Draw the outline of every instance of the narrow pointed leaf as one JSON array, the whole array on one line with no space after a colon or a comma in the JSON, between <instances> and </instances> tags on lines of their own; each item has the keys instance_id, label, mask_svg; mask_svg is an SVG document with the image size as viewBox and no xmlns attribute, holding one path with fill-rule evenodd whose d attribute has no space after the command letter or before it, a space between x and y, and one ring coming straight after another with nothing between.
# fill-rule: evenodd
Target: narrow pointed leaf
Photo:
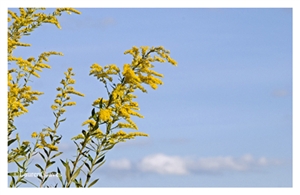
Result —
<instances>
[{"instance_id":1,"label":"narrow pointed leaf","mask_svg":"<svg viewBox=\"0 0 300 195\"><path fill-rule=\"evenodd\" d=\"M94 116L95 114L95 108L93 108L91 112L91 116Z\"/></svg>"},{"instance_id":2,"label":"narrow pointed leaf","mask_svg":"<svg viewBox=\"0 0 300 195\"><path fill-rule=\"evenodd\" d=\"M88 172L87 177L87 178L84 186L85 188L88 183L91 177L91 176Z\"/></svg>"},{"instance_id":3,"label":"narrow pointed leaf","mask_svg":"<svg viewBox=\"0 0 300 195\"><path fill-rule=\"evenodd\" d=\"M46 177L43 182L43 184L48 180L49 176L46 176Z\"/></svg>"},{"instance_id":4,"label":"narrow pointed leaf","mask_svg":"<svg viewBox=\"0 0 300 195\"><path fill-rule=\"evenodd\" d=\"M66 163L62 160L60 158L60 160L65 167L65 165Z\"/></svg>"},{"instance_id":5,"label":"narrow pointed leaf","mask_svg":"<svg viewBox=\"0 0 300 195\"><path fill-rule=\"evenodd\" d=\"M45 163L46 161L46 160L43 154L39 152L40 155L43 159Z\"/></svg>"},{"instance_id":6,"label":"narrow pointed leaf","mask_svg":"<svg viewBox=\"0 0 300 195\"><path fill-rule=\"evenodd\" d=\"M49 134L51 142L53 141L53 135L51 133Z\"/></svg>"},{"instance_id":7,"label":"narrow pointed leaf","mask_svg":"<svg viewBox=\"0 0 300 195\"><path fill-rule=\"evenodd\" d=\"M90 169L90 167L88 163L84 162L84 163L88 169L89 171Z\"/></svg>"},{"instance_id":8,"label":"narrow pointed leaf","mask_svg":"<svg viewBox=\"0 0 300 195\"><path fill-rule=\"evenodd\" d=\"M20 167L22 170L26 169L22 166L17 161L14 162L17 164L18 167ZM16 159L17 160L17 159Z\"/></svg>"},{"instance_id":9,"label":"narrow pointed leaf","mask_svg":"<svg viewBox=\"0 0 300 195\"><path fill-rule=\"evenodd\" d=\"M49 154L45 148L43 148L44 151L47 156L48 158L49 156Z\"/></svg>"},{"instance_id":10,"label":"narrow pointed leaf","mask_svg":"<svg viewBox=\"0 0 300 195\"><path fill-rule=\"evenodd\" d=\"M61 120L59 120L59 122L63 122L67 119L65 118Z\"/></svg>"},{"instance_id":11,"label":"narrow pointed leaf","mask_svg":"<svg viewBox=\"0 0 300 195\"><path fill-rule=\"evenodd\" d=\"M102 106L103 99L102 97L99 103L99 106L101 110Z\"/></svg>"},{"instance_id":12,"label":"narrow pointed leaf","mask_svg":"<svg viewBox=\"0 0 300 195\"><path fill-rule=\"evenodd\" d=\"M71 172L68 161L65 163L66 171L66 176L67 182L69 182L71 177Z\"/></svg>"},{"instance_id":13,"label":"narrow pointed leaf","mask_svg":"<svg viewBox=\"0 0 300 195\"><path fill-rule=\"evenodd\" d=\"M105 160L102 162L95 168L94 169L92 172L93 173L101 166L105 163Z\"/></svg>"},{"instance_id":14,"label":"narrow pointed leaf","mask_svg":"<svg viewBox=\"0 0 300 195\"><path fill-rule=\"evenodd\" d=\"M81 165L75 172L72 176L71 179L72 182L79 174L83 165Z\"/></svg>"},{"instance_id":15,"label":"narrow pointed leaf","mask_svg":"<svg viewBox=\"0 0 300 195\"><path fill-rule=\"evenodd\" d=\"M102 162L104 160L105 156L101 157L95 164L95 165Z\"/></svg>"},{"instance_id":16,"label":"narrow pointed leaf","mask_svg":"<svg viewBox=\"0 0 300 195\"><path fill-rule=\"evenodd\" d=\"M16 184L15 185L15 181L14 177L11 177L12 179L10 183L10 187L14 187Z\"/></svg>"},{"instance_id":17,"label":"narrow pointed leaf","mask_svg":"<svg viewBox=\"0 0 300 195\"><path fill-rule=\"evenodd\" d=\"M18 181L25 184L28 183L24 180L23 180Z\"/></svg>"},{"instance_id":18,"label":"narrow pointed leaf","mask_svg":"<svg viewBox=\"0 0 300 195\"><path fill-rule=\"evenodd\" d=\"M46 168L50 167L51 165L55 163L55 161L47 161L46 166Z\"/></svg>"},{"instance_id":19,"label":"narrow pointed leaf","mask_svg":"<svg viewBox=\"0 0 300 195\"><path fill-rule=\"evenodd\" d=\"M13 139L8 141L8 146L9 146L18 139Z\"/></svg>"},{"instance_id":20,"label":"narrow pointed leaf","mask_svg":"<svg viewBox=\"0 0 300 195\"><path fill-rule=\"evenodd\" d=\"M91 163L93 160L93 159L90 154L88 154L88 158L90 161Z\"/></svg>"},{"instance_id":21,"label":"narrow pointed leaf","mask_svg":"<svg viewBox=\"0 0 300 195\"><path fill-rule=\"evenodd\" d=\"M39 174L37 178L41 180L42 182L42 179L40 175Z\"/></svg>"},{"instance_id":22,"label":"narrow pointed leaf","mask_svg":"<svg viewBox=\"0 0 300 195\"><path fill-rule=\"evenodd\" d=\"M63 179L59 168L57 166L58 177L61 182L63 188L64 186L65 188L64 182L63 184Z\"/></svg>"},{"instance_id":23,"label":"narrow pointed leaf","mask_svg":"<svg viewBox=\"0 0 300 195\"><path fill-rule=\"evenodd\" d=\"M50 159L52 159L62 154L64 152L60 152L56 154L51 157Z\"/></svg>"},{"instance_id":24,"label":"narrow pointed leaf","mask_svg":"<svg viewBox=\"0 0 300 195\"><path fill-rule=\"evenodd\" d=\"M42 167L38 164L35 164L35 166L39 168L42 173L44 171Z\"/></svg>"},{"instance_id":25,"label":"narrow pointed leaf","mask_svg":"<svg viewBox=\"0 0 300 195\"><path fill-rule=\"evenodd\" d=\"M89 188L93 186L95 184L96 184L99 179L94 180L93 183L92 181L88 187Z\"/></svg>"}]
</instances>

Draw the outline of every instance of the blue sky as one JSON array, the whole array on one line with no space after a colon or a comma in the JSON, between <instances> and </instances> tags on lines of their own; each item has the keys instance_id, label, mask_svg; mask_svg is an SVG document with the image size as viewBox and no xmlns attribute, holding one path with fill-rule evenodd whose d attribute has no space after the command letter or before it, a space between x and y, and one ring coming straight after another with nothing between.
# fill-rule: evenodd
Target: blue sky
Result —
<instances>
[{"instance_id":1,"label":"blue sky","mask_svg":"<svg viewBox=\"0 0 300 195\"><path fill-rule=\"evenodd\" d=\"M107 154L104 166L100 168L95 176L100 178L97 187L292 187L292 9L202 9L198 8L180 9L157 8L117 9L98 9L78 8L82 15L63 15L59 18L62 28L58 29L53 25L43 25L22 41L33 45L29 48L18 48L14 55L24 57L37 56L40 52L53 50L63 52L64 56L52 56L49 62L52 68L41 73L41 79L33 79L32 88L45 92L39 101L29 108L29 113L17 119L16 124L19 128L21 136L28 139L31 132L38 131L55 121L50 107L56 94L56 88L68 67L73 67L76 81L75 89L85 94L85 98L75 97L78 106L69 108L66 114L67 119L59 130L63 137L61 148L65 150L65 157L70 158L74 147L69 138L79 133L82 129L81 124L90 115L91 104L97 97L106 96L103 86L94 78L88 76L90 67L94 62L104 65L113 63L121 67L126 63L130 63L131 59L129 55L123 55L124 51L134 46L162 46L171 51L171 55L178 63L177 68L167 64L157 64L156 70L164 74L163 85L156 90L149 89L147 94L137 92L140 112L145 118L135 119L140 131L148 133L150 137L142 137L118 145Z\"/></svg>"}]
</instances>

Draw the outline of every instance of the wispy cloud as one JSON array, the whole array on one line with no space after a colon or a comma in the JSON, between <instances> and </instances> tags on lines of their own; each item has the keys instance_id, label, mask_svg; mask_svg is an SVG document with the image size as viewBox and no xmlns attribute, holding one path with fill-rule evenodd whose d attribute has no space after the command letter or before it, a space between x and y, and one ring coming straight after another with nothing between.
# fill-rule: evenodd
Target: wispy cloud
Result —
<instances>
[{"instance_id":1,"label":"wispy cloud","mask_svg":"<svg viewBox=\"0 0 300 195\"><path fill-rule=\"evenodd\" d=\"M122 170L130 170L132 165L131 166L131 162L127 159L121 159L119 160L114 160L110 161L109 166L111 169Z\"/></svg>"},{"instance_id":2,"label":"wispy cloud","mask_svg":"<svg viewBox=\"0 0 300 195\"><path fill-rule=\"evenodd\" d=\"M154 155L146 156L146 157L142 159L137 168L141 171L144 172L152 172L160 174L174 174L181 175L188 174L188 171L186 167L186 163L185 160L177 156L169 156L162 154L156 154Z\"/></svg>"},{"instance_id":3,"label":"wispy cloud","mask_svg":"<svg viewBox=\"0 0 300 195\"><path fill-rule=\"evenodd\" d=\"M196 160L190 160L186 161L186 164L189 170L190 171L211 172L235 171L247 171L255 169L259 167L271 165L280 163L278 161L270 160L264 157L261 157L256 159L252 156L253 155L247 154L241 157L237 158L236 158L229 156L212 157L204 158L200 158Z\"/></svg>"},{"instance_id":4,"label":"wispy cloud","mask_svg":"<svg viewBox=\"0 0 300 195\"><path fill-rule=\"evenodd\" d=\"M175 156L171 156L160 153L147 156L143 158L137 162L132 162L126 159L115 160L108 162L108 167L112 170L126 171L128 174L128 171L137 172L150 173L154 173L164 175L186 175L190 174L213 173L221 173L225 171L238 172L248 171L255 170L259 168L274 165L279 165L281 161L269 159L265 157L255 158L249 154L236 158L230 156L208 157L196 158Z\"/></svg>"}]
</instances>

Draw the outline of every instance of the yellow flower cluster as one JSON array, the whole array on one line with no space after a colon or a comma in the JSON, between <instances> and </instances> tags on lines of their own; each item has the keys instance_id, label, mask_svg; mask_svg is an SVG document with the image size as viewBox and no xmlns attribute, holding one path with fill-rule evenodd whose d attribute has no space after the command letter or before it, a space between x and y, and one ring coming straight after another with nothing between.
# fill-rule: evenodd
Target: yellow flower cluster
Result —
<instances>
[{"instance_id":1,"label":"yellow flower cluster","mask_svg":"<svg viewBox=\"0 0 300 195\"><path fill-rule=\"evenodd\" d=\"M109 109L100 109L99 116L100 120L103 121L112 121L111 117L112 111Z\"/></svg>"},{"instance_id":2,"label":"yellow flower cluster","mask_svg":"<svg viewBox=\"0 0 300 195\"><path fill-rule=\"evenodd\" d=\"M49 149L54 151L58 151L58 147L53 144L49 144L45 139L45 137L47 137L51 135L48 133L44 133L40 132L39 135L37 132L33 132L31 135L32 138L37 138L38 140L35 146L37 148L41 148L41 149L45 147L49 148ZM25 142L24 144L26 144Z\"/></svg>"},{"instance_id":3,"label":"yellow flower cluster","mask_svg":"<svg viewBox=\"0 0 300 195\"><path fill-rule=\"evenodd\" d=\"M59 28L61 28L56 16L60 16L63 12L80 14L80 12L72 8L60 8L56 9L53 13L49 14L42 13L42 12L38 13L38 9L45 10L44 8L29 8L23 9L25 8L19 8L20 14L20 15L10 10L8 10L8 22L12 22L8 29L8 53L11 54L14 49L18 46L30 46L30 44L20 43L19 41L23 35L29 35L32 31L38 27L43 23L51 23L55 25Z\"/></svg>"},{"instance_id":4,"label":"yellow flower cluster","mask_svg":"<svg viewBox=\"0 0 300 195\"><path fill-rule=\"evenodd\" d=\"M148 136L147 134L138 132L132 133L134 132L127 133L121 130L114 134L112 130L116 128L122 128L139 129L130 116L144 117L136 111L139 110L139 104L132 100L137 97L133 93L136 89L140 89L143 93L147 91L142 84L149 85L152 89L157 89L158 85L162 85L163 83L160 78L164 77L163 75L153 70L154 67L153 62L168 62L175 66L178 63L169 56L170 52L164 49L162 46L158 47L154 47L142 46L140 49L136 47L132 47L132 49L125 51L125 54L130 54L134 57L130 64L124 64L122 72L120 70L115 64L108 65L103 67L96 63L91 66L90 75L94 76L105 85L109 98L110 99L97 98L92 105L100 111L94 113L89 119L83 122L83 125L89 125L89 131L93 130L97 121L99 126L102 124L106 124L106 134L100 134L97 138L108 142L110 146L112 146L119 142L122 142L128 139L132 139L137 136ZM113 78L118 77L120 83L113 83ZM74 139L83 139L82 135L74 136ZM118 121L117 125L113 127L111 126ZM151 54L156 54L152 58ZM110 85L111 90L108 89ZM103 144L107 146L104 142Z\"/></svg>"},{"instance_id":5,"label":"yellow flower cluster","mask_svg":"<svg viewBox=\"0 0 300 195\"><path fill-rule=\"evenodd\" d=\"M112 81L112 77L108 75L112 74L116 74L118 73L117 70L119 69L114 69L110 67L106 66L106 68L101 68L103 67L96 63L95 63L89 68L91 68L89 76L90 75L92 75L96 77L102 82L105 82L106 83L105 79L109 80L110 82ZM112 65L110 66L114 66L116 65Z\"/></svg>"},{"instance_id":6,"label":"yellow flower cluster","mask_svg":"<svg viewBox=\"0 0 300 195\"><path fill-rule=\"evenodd\" d=\"M26 108L35 101L38 100L38 96L42 95L44 93L37 91L33 91L28 84L28 82L31 76L32 75L38 78L40 77L37 71L41 72L45 68L50 68L50 66L42 62L47 61L50 55L62 55L61 53L52 51L50 52L43 52L36 61L32 56L26 60L20 57L13 57L11 52L8 56L8 62L16 64L17 68L13 68L8 70L8 119L9 123L8 131L10 132L14 129L11 124L13 124L14 118L19 116L29 111Z\"/></svg>"},{"instance_id":7,"label":"yellow flower cluster","mask_svg":"<svg viewBox=\"0 0 300 195\"><path fill-rule=\"evenodd\" d=\"M133 139L138 136L144 136L148 137L150 135L140 132L131 132L127 133L122 130L120 130L116 133L114 133L109 136L108 142L113 145L119 142L124 142L129 139Z\"/></svg>"},{"instance_id":8,"label":"yellow flower cluster","mask_svg":"<svg viewBox=\"0 0 300 195\"><path fill-rule=\"evenodd\" d=\"M41 148L46 148L45 154L47 154L48 160L45 166L45 170L56 161L50 161L50 151L58 151L56 144L58 144L61 138L55 133L60 123L66 119L59 120L60 115L65 111L64 107L68 106L72 106L76 104L74 101L69 101L70 97L67 94L74 94L82 96L84 95L68 85L74 84L76 82L71 77L73 74L71 69L68 70L64 84L60 91L59 98L55 99L55 104L51 106L51 108L59 111L55 114L56 120L54 124L54 129L47 127L41 133L33 132L30 137L37 139L34 148L30 147L30 141L21 141L18 133L15 134L16 138L14 138L12 132L17 129L14 124L14 118L28 112L27 107L35 101L38 100L38 96L44 94L41 92L32 90L29 82L33 76L39 79L40 75L39 72L42 72L46 68L50 70L51 66L47 64L49 56L56 55L63 55L62 53L53 51L43 52L37 58L33 57L25 58L13 56L15 49L19 47L27 47L31 46L30 44L21 42L21 38L30 34L35 29L45 23L51 23L61 28L57 18L63 12L80 14L80 12L72 8L58 8L52 13L46 14L37 10L44 10L44 8L19 8L19 12L18 14L8 9L8 14L7 49L8 53L7 57L8 61L8 112L8 146L12 146L13 143L18 142L18 147L8 150L8 162L19 162L18 172L23 174L26 173L28 164L30 160L36 153L36 149ZM11 182L10 187L16 187L20 186L20 183L26 183L26 181L19 176L16 181L13 177ZM41 181L41 186L47 179L43 174ZM52 155L51 159L61 154L62 152ZM41 173L46 172L39 166L41 169ZM48 137L51 141L46 141ZM40 153L45 161L44 156Z\"/></svg>"},{"instance_id":9,"label":"yellow flower cluster","mask_svg":"<svg viewBox=\"0 0 300 195\"><path fill-rule=\"evenodd\" d=\"M149 49L149 47L145 46L141 47L142 52L141 50L142 56L140 53L138 48L134 46L133 48L124 52L124 54L131 54L133 57L132 64L131 62L130 68L135 71L133 72L136 74L131 74L128 76L136 76L139 78L134 80L137 81L138 79L140 83L144 83L148 85L153 89L157 89L157 85L162 85L163 83L158 77L163 77L163 75L150 69L156 67L150 62L163 62L167 61L173 65L177 65L176 61L169 56L170 52L164 49L162 46L158 47L153 47ZM140 89L144 92L146 92L146 90L138 84L136 85L138 86L134 86ZM151 53L155 53L159 55L158 56L156 55L152 57L150 55ZM131 79L127 79L128 82Z\"/></svg>"},{"instance_id":10,"label":"yellow flower cluster","mask_svg":"<svg viewBox=\"0 0 300 195\"><path fill-rule=\"evenodd\" d=\"M18 84L13 82L11 74L8 74L8 119L10 120L14 120L14 118L19 116L29 111L25 108L27 107L36 100L37 100L39 95L43 94L42 92L34 91L32 91L30 86L27 86L19 87Z\"/></svg>"},{"instance_id":11,"label":"yellow flower cluster","mask_svg":"<svg viewBox=\"0 0 300 195\"><path fill-rule=\"evenodd\" d=\"M128 83L135 85L140 85L138 84L142 81L140 79L135 73L131 67L130 64L125 64L123 68L123 75L125 78L125 82Z\"/></svg>"},{"instance_id":12,"label":"yellow flower cluster","mask_svg":"<svg viewBox=\"0 0 300 195\"><path fill-rule=\"evenodd\" d=\"M65 112L65 108L64 107L68 106L72 106L76 105L76 102L72 101L68 101L72 98L68 95L71 94L73 94L84 97L83 96L85 95L75 90L74 87L70 86L71 85L75 83L75 80L71 77L75 75L72 71L72 68L68 68L67 72L63 73L65 74L65 79L61 79L63 80L60 82L63 86L56 89L60 92L58 93L55 100L54 101L55 104L51 105L51 107L53 110L57 110L57 113L59 116Z\"/></svg>"},{"instance_id":13,"label":"yellow flower cluster","mask_svg":"<svg viewBox=\"0 0 300 195\"><path fill-rule=\"evenodd\" d=\"M92 125L90 126L95 126L96 122L93 120L89 119L87 120L82 123L82 127L83 126L87 124Z\"/></svg>"}]
</instances>

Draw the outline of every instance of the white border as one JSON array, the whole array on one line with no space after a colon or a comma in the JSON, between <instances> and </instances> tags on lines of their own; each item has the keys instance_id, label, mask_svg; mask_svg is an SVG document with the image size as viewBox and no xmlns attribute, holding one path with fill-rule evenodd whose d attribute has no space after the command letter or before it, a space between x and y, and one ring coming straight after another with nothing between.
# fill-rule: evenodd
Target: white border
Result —
<instances>
[{"instance_id":1,"label":"white border","mask_svg":"<svg viewBox=\"0 0 300 195\"><path fill-rule=\"evenodd\" d=\"M291 188L105 188L101 189L95 188L89 190L98 190L94 193L127 194L141 194L141 192L154 193L160 192L163 193L196 194L202 193L209 194L225 194L229 193L234 194L252 194L256 193L263 194L298 194L300 181L299 176L300 172L299 167L299 130L299 101L300 97L299 92L299 67L300 63L299 58L299 37L300 33L299 28L300 24L299 20L300 10L298 0L213 0L209 1L191 0L178 1L160 0L143 1L123 0L112 0L106 1L102 0L98 1L93 0L87 1L89 0L69 0L71 1L63 0L41 1L31 0L6 0L0 8L1 18L1 27L7 27L7 7L59 7L90 8L94 7L113 8L140 8L144 7L157 8L161 7L176 8L188 8L190 7L203 8L273 8L278 7L293 8L293 187ZM6 57L7 47L6 31L1 30L1 42L6 44L1 44L1 72L7 71L5 64L7 64ZM7 141L6 140L6 125L2 121L2 125L1 148L0 146L2 156L1 163L3 167L7 167L6 156ZM10 189L7 189L7 170L2 168L0 181L2 189L9 190L9 193L13 193ZM28 189L23 188L13 192L26 193L25 191L30 190L30 193L41 193L30 188ZM1 87L6 88L6 77L0 77L1 81ZM6 99L6 93L1 92L1 100ZM1 112L2 120L6 117L6 112ZM6 104L2 102L1 110L6 109Z\"/></svg>"}]
</instances>

